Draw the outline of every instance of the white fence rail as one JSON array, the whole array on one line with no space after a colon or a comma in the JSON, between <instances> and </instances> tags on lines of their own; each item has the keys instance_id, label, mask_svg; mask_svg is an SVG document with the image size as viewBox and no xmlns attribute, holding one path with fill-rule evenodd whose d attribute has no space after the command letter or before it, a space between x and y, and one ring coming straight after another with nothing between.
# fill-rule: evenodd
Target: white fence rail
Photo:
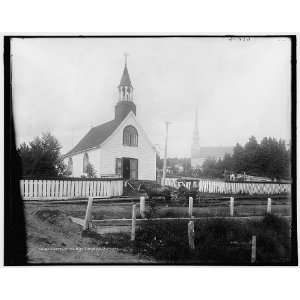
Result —
<instances>
[{"instance_id":1,"label":"white fence rail","mask_svg":"<svg viewBox=\"0 0 300 300\"><path fill-rule=\"evenodd\" d=\"M52 179L41 179L37 178L35 179L24 179L20 180L21 194L24 200L37 199L63 199L87 197L104 197L121 196L123 193L123 180L120 178L90 179L74 178Z\"/></svg>"},{"instance_id":2,"label":"white fence rail","mask_svg":"<svg viewBox=\"0 0 300 300\"><path fill-rule=\"evenodd\" d=\"M199 179L196 178L188 180L189 179L171 178L165 178L165 185L170 187L179 188L180 184L183 184L186 188L197 187L199 190L199 192L207 193L226 194L274 194L291 193L291 183L265 182L229 182L213 180Z\"/></svg>"}]
</instances>

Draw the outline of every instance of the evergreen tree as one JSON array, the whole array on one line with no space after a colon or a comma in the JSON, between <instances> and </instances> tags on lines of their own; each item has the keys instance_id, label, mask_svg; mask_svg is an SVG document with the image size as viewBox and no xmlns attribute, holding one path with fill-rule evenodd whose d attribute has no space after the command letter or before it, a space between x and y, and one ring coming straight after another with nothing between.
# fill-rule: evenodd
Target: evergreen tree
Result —
<instances>
[{"instance_id":1,"label":"evergreen tree","mask_svg":"<svg viewBox=\"0 0 300 300\"><path fill-rule=\"evenodd\" d=\"M60 154L61 147L57 139L49 133L43 133L41 137L37 137L28 144L22 143L17 150L22 162L23 175L28 176L42 176L53 177L62 176L66 174L67 168L62 159L61 152Z\"/></svg>"},{"instance_id":2,"label":"evergreen tree","mask_svg":"<svg viewBox=\"0 0 300 300\"><path fill-rule=\"evenodd\" d=\"M254 136L251 136L244 147L238 144L234 147L232 155L226 154L222 160L207 159L203 165L203 174L208 177L219 177L226 171L227 174L232 172L237 173L245 173L249 175L266 177L279 180L282 179L290 179L291 175L291 169L290 152L286 147L285 143L282 139L278 141L274 138L268 137L263 138L260 144L259 144Z\"/></svg>"},{"instance_id":3,"label":"evergreen tree","mask_svg":"<svg viewBox=\"0 0 300 300\"><path fill-rule=\"evenodd\" d=\"M88 179L89 178L95 178L97 177L95 168L94 167L91 163L88 163L86 167L86 171Z\"/></svg>"}]
</instances>

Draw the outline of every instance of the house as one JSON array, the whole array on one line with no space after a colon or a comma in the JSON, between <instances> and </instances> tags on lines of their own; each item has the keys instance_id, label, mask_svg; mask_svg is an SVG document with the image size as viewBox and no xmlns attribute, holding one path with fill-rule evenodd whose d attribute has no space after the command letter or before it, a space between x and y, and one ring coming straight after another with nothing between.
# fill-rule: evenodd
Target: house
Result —
<instances>
[{"instance_id":1,"label":"house","mask_svg":"<svg viewBox=\"0 0 300 300\"><path fill-rule=\"evenodd\" d=\"M87 134L79 141L77 145L64 156L64 160L67 164L70 172L74 177L79 177L87 174L87 169L90 163L94 168L98 177L105 177L118 176L127 179L156 180L156 151L153 145L147 136L136 116L136 106L133 100L133 88L128 71L126 57L125 64L120 83L118 87L119 97L117 104L115 106L115 115L113 120L91 128Z\"/></svg>"}]
</instances>

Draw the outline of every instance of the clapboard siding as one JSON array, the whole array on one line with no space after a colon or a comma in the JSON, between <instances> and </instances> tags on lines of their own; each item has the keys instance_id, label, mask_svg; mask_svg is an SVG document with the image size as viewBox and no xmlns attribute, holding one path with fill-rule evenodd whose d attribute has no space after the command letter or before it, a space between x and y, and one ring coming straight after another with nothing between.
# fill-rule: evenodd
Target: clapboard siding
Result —
<instances>
[{"instance_id":1,"label":"clapboard siding","mask_svg":"<svg viewBox=\"0 0 300 300\"><path fill-rule=\"evenodd\" d=\"M194 178L193 182L195 185L196 181L200 192L206 193L227 194L272 194L291 193L291 183L265 182L229 182L213 180L198 179ZM165 178L165 185L176 188L179 188L180 184L183 184L186 188L190 189L192 184L192 180L185 180L181 180L177 178Z\"/></svg>"},{"instance_id":2,"label":"clapboard siding","mask_svg":"<svg viewBox=\"0 0 300 300\"><path fill-rule=\"evenodd\" d=\"M138 179L143 180L156 180L156 151L150 143L146 135L141 127L137 122L133 114L129 114L128 116L114 133L109 139L109 140L101 145L101 167L102 173L107 174L114 174L116 167L116 158L126 157L138 159ZM129 125L134 126L138 132L138 147L123 146L123 132L124 128Z\"/></svg>"},{"instance_id":3,"label":"clapboard siding","mask_svg":"<svg viewBox=\"0 0 300 300\"><path fill-rule=\"evenodd\" d=\"M108 174L112 175L116 175L116 159L124 157L138 159L138 179L145 180L156 180L156 153L155 149L147 137L144 131L137 121L132 111L122 122L119 126L111 135L111 136L95 149L89 149L84 152L72 155L73 165L73 171L72 176L79 177L83 174L83 159L85 152L89 155L89 161L94 167L98 177L104 176ZM123 129L129 125L134 126L138 132L138 147L131 147L123 145ZM68 164L68 155L64 160L64 164Z\"/></svg>"},{"instance_id":4,"label":"clapboard siding","mask_svg":"<svg viewBox=\"0 0 300 300\"><path fill-rule=\"evenodd\" d=\"M88 153L89 158L89 162L92 164L96 171L97 176L100 176L102 172L100 163L101 149L97 148L98 149L94 149L88 150L82 153L76 154L72 156L73 164L73 171L72 176L76 177L80 177L83 173L83 158L85 153ZM68 165L68 158L65 158L64 163Z\"/></svg>"},{"instance_id":5,"label":"clapboard siding","mask_svg":"<svg viewBox=\"0 0 300 300\"><path fill-rule=\"evenodd\" d=\"M95 197L115 197L123 195L123 181L121 178L115 179L117 178L93 179L89 179L73 178L71 179L24 179L20 180L21 195L25 200L30 199L62 199L66 198Z\"/></svg>"}]
</instances>

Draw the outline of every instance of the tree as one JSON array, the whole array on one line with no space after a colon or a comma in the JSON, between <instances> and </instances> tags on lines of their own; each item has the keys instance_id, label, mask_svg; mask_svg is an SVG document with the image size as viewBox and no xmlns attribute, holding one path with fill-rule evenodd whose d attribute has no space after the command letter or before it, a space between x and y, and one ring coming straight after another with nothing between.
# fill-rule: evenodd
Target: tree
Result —
<instances>
[{"instance_id":1,"label":"tree","mask_svg":"<svg viewBox=\"0 0 300 300\"><path fill-rule=\"evenodd\" d=\"M233 165L233 160L232 156L228 153L225 153L223 160L219 160L218 167L221 171L230 171L232 172L234 168Z\"/></svg>"},{"instance_id":2,"label":"tree","mask_svg":"<svg viewBox=\"0 0 300 300\"><path fill-rule=\"evenodd\" d=\"M285 141L281 140L277 141L276 139L268 137L270 138L264 138L261 143L260 148L260 164L261 170L265 175L269 177L278 179L283 178L290 178L290 151L286 149Z\"/></svg>"},{"instance_id":3,"label":"tree","mask_svg":"<svg viewBox=\"0 0 300 300\"><path fill-rule=\"evenodd\" d=\"M223 170L220 169L220 160L218 161L214 158L209 158L205 160L202 166L202 174L207 177L210 178L222 178L223 174Z\"/></svg>"},{"instance_id":4,"label":"tree","mask_svg":"<svg viewBox=\"0 0 300 300\"><path fill-rule=\"evenodd\" d=\"M244 149L238 142L234 148L232 157L233 163L233 170L236 172L243 172L245 169L245 154Z\"/></svg>"},{"instance_id":5,"label":"tree","mask_svg":"<svg viewBox=\"0 0 300 300\"><path fill-rule=\"evenodd\" d=\"M261 173L261 169L259 164L260 148L259 144L254 136L251 136L246 144L245 143L244 150L244 170L247 170L247 172L253 175L260 175Z\"/></svg>"},{"instance_id":6,"label":"tree","mask_svg":"<svg viewBox=\"0 0 300 300\"><path fill-rule=\"evenodd\" d=\"M281 140L277 141L275 138L267 137L263 138L260 144L259 144L254 136L251 136L248 141L244 146L244 147L238 144L234 147L232 155L226 154L222 160L217 160L207 159L203 165L203 174L208 177L220 177L220 175L226 171L237 173L243 173L245 172L250 175L266 177L273 179L290 179L291 175L290 164L290 151L286 149L285 141Z\"/></svg>"},{"instance_id":7,"label":"tree","mask_svg":"<svg viewBox=\"0 0 300 300\"><path fill-rule=\"evenodd\" d=\"M44 176L53 177L62 176L66 175L67 171L67 167L64 163L60 152L61 146L57 139L48 132L47 133L43 133L41 137L37 137L33 140L26 144L25 142L20 145L17 151L22 161L23 175L28 176Z\"/></svg>"},{"instance_id":8,"label":"tree","mask_svg":"<svg viewBox=\"0 0 300 300\"><path fill-rule=\"evenodd\" d=\"M95 178L97 177L96 172L96 171L93 165L89 162L86 167L86 173L88 178Z\"/></svg>"}]
</instances>

